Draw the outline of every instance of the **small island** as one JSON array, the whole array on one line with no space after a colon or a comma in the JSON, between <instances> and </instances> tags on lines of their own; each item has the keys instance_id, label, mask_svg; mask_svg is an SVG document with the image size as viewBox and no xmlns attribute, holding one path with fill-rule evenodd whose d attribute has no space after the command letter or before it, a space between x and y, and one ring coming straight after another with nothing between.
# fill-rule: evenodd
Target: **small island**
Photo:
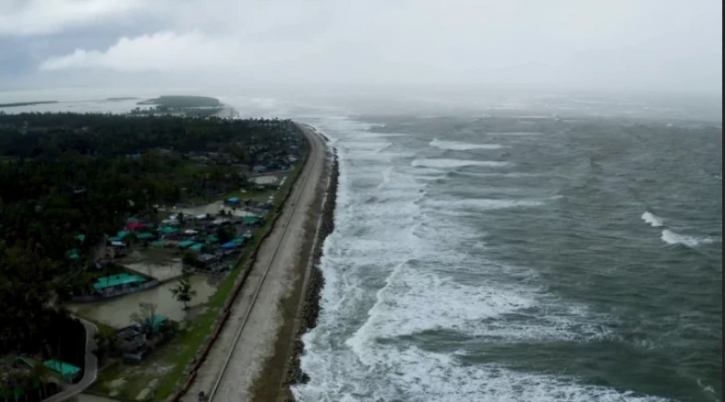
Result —
<instances>
[{"instance_id":1,"label":"small island","mask_svg":"<svg viewBox=\"0 0 725 402\"><path fill-rule=\"evenodd\" d=\"M31 106L35 105L50 104L54 104L59 102L57 101L35 101L31 102L20 102L10 103L0 104L0 108L11 107Z\"/></svg>"},{"instance_id":2,"label":"small island","mask_svg":"<svg viewBox=\"0 0 725 402\"><path fill-rule=\"evenodd\" d=\"M217 116L224 110L224 106L218 99L209 97L199 96L158 96L160 97L138 102L137 105L148 106L156 106L152 108L135 108L131 113L135 115L156 115L193 116Z\"/></svg>"},{"instance_id":3,"label":"small island","mask_svg":"<svg viewBox=\"0 0 725 402\"><path fill-rule=\"evenodd\" d=\"M112 102L121 101L136 100L140 98L134 97L112 97L104 99L104 101Z\"/></svg>"}]
</instances>

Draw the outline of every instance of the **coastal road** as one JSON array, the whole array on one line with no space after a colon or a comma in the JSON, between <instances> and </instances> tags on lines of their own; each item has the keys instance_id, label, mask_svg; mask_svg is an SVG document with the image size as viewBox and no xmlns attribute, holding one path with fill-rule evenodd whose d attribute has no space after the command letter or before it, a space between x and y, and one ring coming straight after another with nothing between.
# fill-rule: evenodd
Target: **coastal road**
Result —
<instances>
[{"instance_id":1,"label":"coastal road","mask_svg":"<svg viewBox=\"0 0 725 402\"><path fill-rule=\"evenodd\" d=\"M97 379L98 362L94 351L96 347L95 342L95 335L97 331L97 327L93 324L81 318L77 317L85 328L86 336L85 361L83 371L83 378L79 382L68 387L63 391L43 400L43 402L60 402L71 398L77 395L90 386Z\"/></svg>"},{"instance_id":2,"label":"coastal road","mask_svg":"<svg viewBox=\"0 0 725 402\"><path fill-rule=\"evenodd\" d=\"M276 224L267 240L260 246L258 257L241 292L232 306L230 316L205 361L197 372L197 376L182 401L197 402L201 390L214 402L237 402L250 400L252 385L261 372L266 359L272 355L277 335L283 323L279 305L291 291L298 274L295 270L307 236L313 236L305 230L309 212L323 198L318 196L324 191L327 181L324 175L326 162L326 146L320 136L305 126L300 125L311 146L309 157Z\"/></svg>"}]
</instances>

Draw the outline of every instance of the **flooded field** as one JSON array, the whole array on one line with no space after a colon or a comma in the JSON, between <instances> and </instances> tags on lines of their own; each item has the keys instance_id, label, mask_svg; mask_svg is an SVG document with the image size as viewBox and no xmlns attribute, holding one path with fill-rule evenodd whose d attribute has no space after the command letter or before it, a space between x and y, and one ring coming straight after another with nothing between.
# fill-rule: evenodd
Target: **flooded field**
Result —
<instances>
[{"instance_id":1,"label":"flooded field","mask_svg":"<svg viewBox=\"0 0 725 402\"><path fill-rule=\"evenodd\" d=\"M81 316L100 322L105 323L117 328L131 325L130 315L134 312L138 311L140 303L153 303L157 305L157 314L162 314L175 321L182 321L187 313L183 308L183 304L175 300L170 290L178 284L175 280L155 288L140 292L97 303L75 303L65 305L69 310ZM193 288L197 294L189 304L190 308L204 303L215 293L219 278L204 274L193 274L190 280Z\"/></svg>"},{"instance_id":2,"label":"flooded field","mask_svg":"<svg viewBox=\"0 0 725 402\"><path fill-rule=\"evenodd\" d=\"M216 201L211 203L191 208L175 208L175 207L163 209L163 211L172 214L181 212L185 215L191 215L195 216L205 214L217 215L220 211L231 212L235 216L240 217L254 215L254 214L241 208L233 209L224 205L223 201Z\"/></svg>"},{"instance_id":3,"label":"flooded field","mask_svg":"<svg viewBox=\"0 0 725 402\"><path fill-rule=\"evenodd\" d=\"M162 281L181 276L183 270L182 257L176 250L160 249L149 248L145 250L135 250L128 256L118 261L121 265L141 273L152 277Z\"/></svg>"}]
</instances>

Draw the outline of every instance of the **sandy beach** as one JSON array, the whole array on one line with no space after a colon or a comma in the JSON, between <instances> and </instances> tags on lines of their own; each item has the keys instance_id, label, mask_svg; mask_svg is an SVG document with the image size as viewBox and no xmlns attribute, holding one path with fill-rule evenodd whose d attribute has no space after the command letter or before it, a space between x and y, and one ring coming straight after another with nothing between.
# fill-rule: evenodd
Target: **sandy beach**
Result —
<instances>
[{"instance_id":1,"label":"sandy beach","mask_svg":"<svg viewBox=\"0 0 725 402\"><path fill-rule=\"evenodd\" d=\"M282 304L292 296L302 293L300 287L308 265L308 259L317 228L330 170L331 157L323 139L310 128L301 126L311 145L311 151L306 164L283 210L270 235L260 247L257 259L239 295L232 306L230 316L208 356L197 372L196 377L182 401L198 401L199 391L211 396L213 401L251 401L255 383L270 359L274 356L279 333L290 318L282 310ZM282 344L290 344L288 338Z\"/></svg>"}]
</instances>

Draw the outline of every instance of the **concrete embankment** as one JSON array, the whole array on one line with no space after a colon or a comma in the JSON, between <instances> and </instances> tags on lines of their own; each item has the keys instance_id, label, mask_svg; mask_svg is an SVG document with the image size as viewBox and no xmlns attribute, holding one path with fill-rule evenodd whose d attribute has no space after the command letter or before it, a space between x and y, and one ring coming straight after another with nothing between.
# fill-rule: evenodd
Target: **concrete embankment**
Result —
<instances>
[{"instance_id":1,"label":"concrete embankment","mask_svg":"<svg viewBox=\"0 0 725 402\"><path fill-rule=\"evenodd\" d=\"M301 313L301 324L295 337L285 382L282 386L287 387L300 383L305 383L308 379L307 375L302 371L300 364L300 358L304 350L304 345L301 339L302 335L316 326L320 307L319 303L322 289L324 285L324 278L319 266L323 253L324 242L327 237L334 229L334 215L338 187L339 167L337 155L335 154L330 177L330 182L322 213L320 225L313 254L313 265L311 269L309 281L303 295L303 305ZM294 397L289 393L288 402L294 401Z\"/></svg>"}]
</instances>

